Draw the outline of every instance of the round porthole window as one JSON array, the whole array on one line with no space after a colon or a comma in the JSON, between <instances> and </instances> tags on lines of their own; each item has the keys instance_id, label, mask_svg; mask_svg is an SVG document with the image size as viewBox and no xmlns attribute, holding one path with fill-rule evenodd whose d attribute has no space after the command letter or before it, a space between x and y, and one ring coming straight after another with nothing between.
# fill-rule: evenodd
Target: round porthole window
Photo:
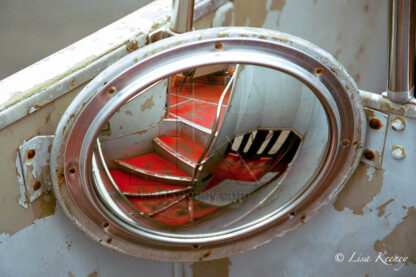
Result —
<instances>
[{"instance_id":1,"label":"round porthole window","mask_svg":"<svg viewBox=\"0 0 416 277\"><path fill-rule=\"evenodd\" d=\"M295 228L314 214L338 192L358 164L364 137L364 118L357 87L345 70L332 56L307 42L296 37L269 30L237 27L202 30L172 37L147 46L121 59L92 80L73 101L60 121L52 148L51 171L55 194L65 212L81 230L103 245L133 256L164 261L187 261L218 258L252 249Z\"/></svg>"}]
</instances>

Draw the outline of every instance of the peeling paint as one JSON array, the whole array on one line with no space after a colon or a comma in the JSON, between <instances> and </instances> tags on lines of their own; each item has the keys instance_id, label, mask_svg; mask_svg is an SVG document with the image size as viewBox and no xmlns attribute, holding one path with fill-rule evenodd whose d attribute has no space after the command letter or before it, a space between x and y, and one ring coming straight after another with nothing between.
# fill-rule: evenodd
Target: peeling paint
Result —
<instances>
[{"instance_id":1,"label":"peeling paint","mask_svg":"<svg viewBox=\"0 0 416 277\"><path fill-rule=\"evenodd\" d=\"M240 26L261 27L264 25L268 11L282 11L286 3L286 0L273 0L268 9L267 4L268 0L251 1L247 0L243 0L239 1L235 1L235 25ZM280 17L281 13L278 14L277 21L278 26L280 22Z\"/></svg>"},{"instance_id":2,"label":"peeling paint","mask_svg":"<svg viewBox=\"0 0 416 277\"><path fill-rule=\"evenodd\" d=\"M286 4L286 0L273 0L270 6L270 10L275 11L280 11L280 12L277 17L276 24L276 26L280 26L280 21L283 9Z\"/></svg>"},{"instance_id":3,"label":"peeling paint","mask_svg":"<svg viewBox=\"0 0 416 277\"><path fill-rule=\"evenodd\" d=\"M267 12L267 0L252 1L248 0L242 0L238 1L235 1L235 26L242 26L261 27L264 23L266 18Z\"/></svg>"},{"instance_id":4,"label":"peeling paint","mask_svg":"<svg viewBox=\"0 0 416 277\"><path fill-rule=\"evenodd\" d=\"M402 222L397 225L396 226L391 233L381 240L377 240L374 244L374 249L378 252L387 252L386 255L391 256L398 255L404 257L408 257L408 261L414 264L416 263L416 241L414 238L416 227L416 208L413 206L408 209L407 215L403 218Z\"/></svg>"},{"instance_id":5,"label":"peeling paint","mask_svg":"<svg viewBox=\"0 0 416 277\"><path fill-rule=\"evenodd\" d=\"M233 9L229 9L225 15L224 21L222 22L221 26L231 26L233 21L233 17L234 11Z\"/></svg>"},{"instance_id":6,"label":"peeling paint","mask_svg":"<svg viewBox=\"0 0 416 277\"><path fill-rule=\"evenodd\" d=\"M67 250L69 251L72 245L72 241L66 241L67 245Z\"/></svg>"},{"instance_id":7,"label":"peeling paint","mask_svg":"<svg viewBox=\"0 0 416 277\"><path fill-rule=\"evenodd\" d=\"M229 258L225 258L221 259L208 261L196 262L191 265L192 272L192 276L195 277L210 277L214 276L219 277L228 277L229 275L229 267L231 264L231 262Z\"/></svg>"},{"instance_id":8,"label":"peeling paint","mask_svg":"<svg viewBox=\"0 0 416 277\"><path fill-rule=\"evenodd\" d=\"M381 190L383 183L383 176L384 170L379 170L372 167L366 164L360 163L356 170L343 189L338 196L336 200L333 205L337 211L342 211L346 208L352 209L353 214L360 215L364 215L364 207L366 207Z\"/></svg>"},{"instance_id":9,"label":"peeling paint","mask_svg":"<svg viewBox=\"0 0 416 277\"><path fill-rule=\"evenodd\" d=\"M218 9L212 19L212 27L227 26L232 26L234 22L234 5L231 1Z\"/></svg>"},{"instance_id":10,"label":"peeling paint","mask_svg":"<svg viewBox=\"0 0 416 277\"><path fill-rule=\"evenodd\" d=\"M129 52L135 51L135 50L139 49L139 42L136 40L129 40L126 44L126 50Z\"/></svg>"},{"instance_id":11,"label":"peeling paint","mask_svg":"<svg viewBox=\"0 0 416 277\"><path fill-rule=\"evenodd\" d=\"M91 273L86 277L97 277L98 275L97 271L95 271Z\"/></svg>"},{"instance_id":12,"label":"peeling paint","mask_svg":"<svg viewBox=\"0 0 416 277\"><path fill-rule=\"evenodd\" d=\"M20 206L24 208L28 208L28 200L26 191L26 187L24 182L22 169L21 166L20 160L17 153L16 158L16 172L19 185L19 190L20 196L18 199L18 203Z\"/></svg>"},{"instance_id":13,"label":"peeling paint","mask_svg":"<svg viewBox=\"0 0 416 277\"><path fill-rule=\"evenodd\" d=\"M153 100L153 96L152 96L144 102L140 107L141 112L146 111L144 110L148 109L150 110L155 104Z\"/></svg>"},{"instance_id":14,"label":"peeling paint","mask_svg":"<svg viewBox=\"0 0 416 277\"><path fill-rule=\"evenodd\" d=\"M386 202L375 209L379 210L378 211L377 217L378 215L378 217L382 217L385 213L385 209L387 205L394 201L395 200L391 198L391 199Z\"/></svg>"},{"instance_id":15,"label":"peeling paint","mask_svg":"<svg viewBox=\"0 0 416 277\"><path fill-rule=\"evenodd\" d=\"M35 219L38 219L46 217L54 214L55 213L56 205L56 200L54 194L51 192L47 192L33 202L31 204L33 214Z\"/></svg>"}]
</instances>

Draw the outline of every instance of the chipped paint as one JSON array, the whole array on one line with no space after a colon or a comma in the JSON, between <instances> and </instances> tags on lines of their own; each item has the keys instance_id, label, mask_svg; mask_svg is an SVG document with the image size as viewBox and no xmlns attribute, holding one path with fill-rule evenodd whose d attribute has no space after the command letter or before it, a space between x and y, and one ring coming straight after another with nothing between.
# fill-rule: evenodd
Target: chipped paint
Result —
<instances>
[{"instance_id":1,"label":"chipped paint","mask_svg":"<svg viewBox=\"0 0 416 277\"><path fill-rule=\"evenodd\" d=\"M19 187L19 191L20 195L18 199L18 203L21 207L26 208L28 208L28 200L26 191L26 187L24 181L22 169L20 159L17 153L16 157L16 161L15 163L16 167L16 171Z\"/></svg>"},{"instance_id":2,"label":"chipped paint","mask_svg":"<svg viewBox=\"0 0 416 277\"><path fill-rule=\"evenodd\" d=\"M280 11L280 12L277 18L277 27L280 23L280 18L283 9L286 4L286 0L273 0L268 8L268 0L251 1L249 0L242 0L238 1L235 1L235 25L239 26L262 27L266 20L267 15L269 11Z\"/></svg>"},{"instance_id":3,"label":"chipped paint","mask_svg":"<svg viewBox=\"0 0 416 277\"><path fill-rule=\"evenodd\" d=\"M91 273L86 277L97 277L98 276L98 272L96 271L95 271Z\"/></svg>"},{"instance_id":4,"label":"chipped paint","mask_svg":"<svg viewBox=\"0 0 416 277\"><path fill-rule=\"evenodd\" d=\"M212 27L230 26L234 25L234 4L231 2L224 5L218 9L212 19Z\"/></svg>"},{"instance_id":5,"label":"chipped paint","mask_svg":"<svg viewBox=\"0 0 416 277\"><path fill-rule=\"evenodd\" d=\"M273 0L269 8L272 11L279 11L276 22L276 26L280 26L280 21L282 14L283 9L286 4L286 0Z\"/></svg>"},{"instance_id":6,"label":"chipped paint","mask_svg":"<svg viewBox=\"0 0 416 277\"><path fill-rule=\"evenodd\" d=\"M337 211L343 211L346 207L352 210L353 214L360 215L364 215L364 209L373 199L381 190L383 183L383 176L384 170L374 168L366 164L360 163L354 173L338 196L336 200L333 205Z\"/></svg>"},{"instance_id":7,"label":"chipped paint","mask_svg":"<svg viewBox=\"0 0 416 277\"><path fill-rule=\"evenodd\" d=\"M221 259L208 261L196 262L192 264L191 263L192 275L194 277L210 277L214 276L219 277L228 277L229 275L229 268L232 264L229 258L225 258Z\"/></svg>"},{"instance_id":8,"label":"chipped paint","mask_svg":"<svg viewBox=\"0 0 416 277\"><path fill-rule=\"evenodd\" d=\"M148 99L141 105L140 104L140 108L141 112L142 112L148 109L151 110L151 109L155 104L153 100L153 95Z\"/></svg>"},{"instance_id":9,"label":"chipped paint","mask_svg":"<svg viewBox=\"0 0 416 277\"><path fill-rule=\"evenodd\" d=\"M0 105L0 109L5 109L41 91L45 90L49 87L58 82L62 80L66 77L76 72L90 64L94 61L101 57L94 56L90 56L79 62L74 65L63 75L57 77L49 80L47 80L43 83L36 85L29 89L24 91L20 91L13 94L8 100L2 108ZM34 105L36 106L31 106L28 111L28 115L40 109L40 106Z\"/></svg>"},{"instance_id":10,"label":"chipped paint","mask_svg":"<svg viewBox=\"0 0 416 277\"><path fill-rule=\"evenodd\" d=\"M241 26L262 27L266 19L267 11L267 0L252 1L250 0L241 0L239 1L235 1L235 26Z\"/></svg>"},{"instance_id":11,"label":"chipped paint","mask_svg":"<svg viewBox=\"0 0 416 277\"><path fill-rule=\"evenodd\" d=\"M56 209L56 200L54 195L52 192L48 192L46 193L45 193L40 197L38 199L31 203L32 212L33 212L34 219L38 219L46 217L54 214Z\"/></svg>"},{"instance_id":12,"label":"chipped paint","mask_svg":"<svg viewBox=\"0 0 416 277\"><path fill-rule=\"evenodd\" d=\"M413 206L408 209L407 215L403 218L402 222L397 225L390 234L389 234L381 240L377 240L374 244L374 248L377 252L388 253L385 255L391 256L398 255L404 257L408 257L408 261L414 264L416 263L416 241L414 238L416 227L416 208Z\"/></svg>"},{"instance_id":13,"label":"chipped paint","mask_svg":"<svg viewBox=\"0 0 416 277\"><path fill-rule=\"evenodd\" d=\"M391 198L391 199L388 200L388 201L381 205L376 208L378 211L377 215L378 217L382 217L385 213L385 209L387 206L388 205L395 200Z\"/></svg>"},{"instance_id":14,"label":"chipped paint","mask_svg":"<svg viewBox=\"0 0 416 277\"><path fill-rule=\"evenodd\" d=\"M416 105L412 103L401 104L395 103L382 96L382 95L360 90L360 95L363 106L364 106L381 111L395 114L400 115L404 115L411 118L416 118Z\"/></svg>"},{"instance_id":15,"label":"chipped paint","mask_svg":"<svg viewBox=\"0 0 416 277\"><path fill-rule=\"evenodd\" d=\"M0 228L0 233L4 233L12 235L18 232L28 226L33 224L34 220L52 215L55 209L55 201L50 202L48 198L43 199L39 198L29 205L29 199L26 195L26 191L22 172L18 173L17 155L19 146L33 137L39 132L43 135L53 134L56 129L57 122L61 119L62 113L78 92L80 88L76 88L70 93L60 98L56 101L45 106L37 112L30 115L14 124L0 130L0 144L8 146L2 148L2 157L3 165L0 169L0 173L2 177L0 184L1 191ZM50 117L48 124L44 125L46 117ZM49 147L45 149L48 151Z\"/></svg>"}]
</instances>

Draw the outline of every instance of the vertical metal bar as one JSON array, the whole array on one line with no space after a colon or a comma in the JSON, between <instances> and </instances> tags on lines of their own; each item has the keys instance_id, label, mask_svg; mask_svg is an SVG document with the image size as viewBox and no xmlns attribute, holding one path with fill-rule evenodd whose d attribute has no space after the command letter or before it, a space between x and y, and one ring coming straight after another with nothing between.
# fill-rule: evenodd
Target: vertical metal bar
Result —
<instances>
[{"instance_id":1,"label":"vertical metal bar","mask_svg":"<svg viewBox=\"0 0 416 277\"><path fill-rule=\"evenodd\" d=\"M415 40L414 35L414 0L389 0L389 63L387 89L387 96L391 101L402 103L406 102L414 96L414 46Z\"/></svg>"},{"instance_id":2,"label":"vertical metal bar","mask_svg":"<svg viewBox=\"0 0 416 277\"><path fill-rule=\"evenodd\" d=\"M167 82L167 87L166 91L167 95L166 106L166 119L169 119L170 107L170 100L171 92L172 80L174 80L174 78L170 77L168 77Z\"/></svg>"},{"instance_id":3,"label":"vertical metal bar","mask_svg":"<svg viewBox=\"0 0 416 277\"><path fill-rule=\"evenodd\" d=\"M216 113L216 117L212 127L212 130L208 140L203 151L200 156L198 161L196 164L195 169L194 167L192 178L193 184L195 184L197 174L200 167L204 159L206 154L210 151L213 146L214 142L214 138L216 137L220 119L221 115L222 108L223 102L228 91L230 90L235 78L235 73L231 78L229 82L223 92L219 100Z\"/></svg>"},{"instance_id":4,"label":"vertical metal bar","mask_svg":"<svg viewBox=\"0 0 416 277\"><path fill-rule=\"evenodd\" d=\"M172 3L171 26L170 29L174 34L178 34L187 32L192 31L193 27L194 4L194 0L173 0ZM167 97L166 118L169 118L170 108L170 97L172 77L169 77L168 80Z\"/></svg>"},{"instance_id":5,"label":"vertical metal bar","mask_svg":"<svg viewBox=\"0 0 416 277\"><path fill-rule=\"evenodd\" d=\"M192 31L193 23L194 4L194 0L173 0L172 8L171 25L171 30L175 33L184 33L190 31Z\"/></svg>"}]
</instances>

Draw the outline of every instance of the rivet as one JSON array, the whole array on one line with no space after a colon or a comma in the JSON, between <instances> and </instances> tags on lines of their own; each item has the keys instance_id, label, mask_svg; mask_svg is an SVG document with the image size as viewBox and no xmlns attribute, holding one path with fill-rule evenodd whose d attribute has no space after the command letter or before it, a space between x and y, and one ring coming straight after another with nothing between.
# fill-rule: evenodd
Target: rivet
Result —
<instances>
[{"instance_id":1,"label":"rivet","mask_svg":"<svg viewBox=\"0 0 416 277\"><path fill-rule=\"evenodd\" d=\"M33 186L33 190L37 191L38 190L41 188L41 184L39 180L37 180Z\"/></svg>"},{"instance_id":2,"label":"rivet","mask_svg":"<svg viewBox=\"0 0 416 277\"><path fill-rule=\"evenodd\" d=\"M321 67L316 67L314 71L316 75L322 75L324 71L325 70Z\"/></svg>"},{"instance_id":3,"label":"rivet","mask_svg":"<svg viewBox=\"0 0 416 277\"><path fill-rule=\"evenodd\" d=\"M372 118L369 122L369 126L373 129L380 129L382 126L382 124L380 120L376 118Z\"/></svg>"},{"instance_id":4,"label":"rivet","mask_svg":"<svg viewBox=\"0 0 416 277\"><path fill-rule=\"evenodd\" d=\"M365 158L365 159L370 160L374 160L375 158L375 154L372 150L366 149L363 154Z\"/></svg>"},{"instance_id":5,"label":"rivet","mask_svg":"<svg viewBox=\"0 0 416 277\"><path fill-rule=\"evenodd\" d=\"M342 142L343 145L345 146L350 144L350 141L347 139L343 139Z\"/></svg>"},{"instance_id":6,"label":"rivet","mask_svg":"<svg viewBox=\"0 0 416 277\"><path fill-rule=\"evenodd\" d=\"M27 157L28 159L32 159L35 155L36 151L35 153L35 149L30 149L27 153Z\"/></svg>"},{"instance_id":7,"label":"rivet","mask_svg":"<svg viewBox=\"0 0 416 277\"><path fill-rule=\"evenodd\" d=\"M113 86L112 86L108 88L108 92L109 94L113 94L116 90L117 89Z\"/></svg>"}]
</instances>

